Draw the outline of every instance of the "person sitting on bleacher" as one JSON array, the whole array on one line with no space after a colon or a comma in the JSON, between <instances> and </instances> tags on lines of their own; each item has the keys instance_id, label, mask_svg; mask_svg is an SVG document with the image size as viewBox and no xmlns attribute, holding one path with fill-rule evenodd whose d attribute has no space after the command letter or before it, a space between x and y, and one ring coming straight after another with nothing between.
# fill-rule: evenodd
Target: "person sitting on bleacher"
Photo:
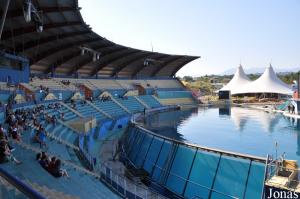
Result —
<instances>
[{"instance_id":1,"label":"person sitting on bleacher","mask_svg":"<svg viewBox=\"0 0 300 199\"><path fill-rule=\"evenodd\" d=\"M0 124L0 140L4 140L2 139L7 140L8 140L8 136L6 131L2 126L2 124Z\"/></svg>"},{"instance_id":2,"label":"person sitting on bleacher","mask_svg":"<svg viewBox=\"0 0 300 199\"><path fill-rule=\"evenodd\" d=\"M59 177L66 176L64 177L69 177L69 176L66 170L65 169L61 169L61 161L60 159L56 159L55 162L49 171L53 176L58 178Z\"/></svg>"},{"instance_id":3,"label":"person sitting on bleacher","mask_svg":"<svg viewBox=\"0 0 300 199\"><path fill-rule=\"evenodd\" d=\"M6 121L10 127L11 126L14 125L16 121L15 115L12 113L10 113L7 117L7 121Z\"/></svg>"},{"instance_id":4,"label":"person sitting on bleacher","mask_svg":"<svg viewBox=\"0 0 300 199\"><path fill-rule=\"evenodd\" d=\"M48 169L49 161L47 154L44 152L43 152L40 154L41 153L37 154L37 159L39 163L43 168L47 170Z\"/></svg>"},{"instance_id":5,"label":"person sitting on bleacher","mask_svg":"<svg viewBox=\"0 0 300 199\"><path fill-rule=\"evenodd\" d=\"M63 111L60 116L60 119L63 121L65 121L64 115Z\"/></svg>"},{"instance_id":6,"label":"person sitting on bleacher","mask_svg":"<svg viewBox=\"0 0 300 199\"><path fill-rule=\"evenodd\" d=\"M50 159L49 159L48 155L44 152L40 153L39 152L36 156L36 159L42 167L46 170L52 175L55 177L63 177L61 176L70 177L65 169L61 169L61 161L54 156Z\"/></svg>"},{"instance_id":7,"label":"person sitting on bleacher","mask_svg":"<svg viewBox=\"0 0 300 199\"><path fill-rule=\"evenodd\" d=\"M0 163L4 163L10 161L12 161L16 163L17 164L21 164L22 162L18 160L13 156L11 151L8 146L8 144L6 140L1 140L0 143Z\"/></svg>"},{"instance_id":8,"label":"person sitting on bleacher","mask_svg":"<svg viewBox=\"0 0 300 199\"><path fill-rule=\"evenodd\" d=\"M57 122L56 116L54 114L51 119L52 124L55 126Z\"/></svg>"},{"instance_id":9,"label":"person sitting on bleacher","mask_svg":"<svg viewBox=\"0 0 300 199\"><path fill-rule=\"evenodd\" d=\"M54 105L56 110L57 108L57 110L61 108L61 105L59 103L55 103Z\"/></svg>"},{"instance_id":10,"label":"person sitting on bleacher","mask_svg":"<svg viewBox=\"0 0 300 199\"><path fill-rule=\"evenodd\" d=\"M15 140L18 142L22 141L21 140L21 137L17 126L17 122L15 125L11 126L10 125L9 132L10 136Z\"/></svg>"},{"instance_id":11,"label":"person sitting on bleacher","mask_svg":"<svg viewBox=\"0 0 300 199\"><path fill-rule=\"evenodd\" d=\"M39 127L39 125L38 121L34 116L33 123L33 124L35 128Z\"/></svg>"},{"instance_id":12,"label":"person sitting on bleacher","mask_svg":"<svg viewBox=\"0 0 300 199\"><path fill-rule=\"evenodd\" d=\"M52 122L52 120L50 116L46 113L45 114L45 118L44 116L46 123L47 124L53 123Z\"/></svg>"},{"instance_id":13,"label":"person sitting on bleacher","mask_svg":"<svg viewBox=\"0 0 300 199\"><path fill-rule=\"evenodd\" d=\"M11 146L8 142L8 137L7 132L2 126L2 124L0 124L0 142L2 140L6 141L8 146L11 151L14 151L15 150L14 147Z\"/></svg>"},{"instance_id":14,"label":"person sitting on bleacher","mask_svg":"<svg viewBox=\"0 0 300 199\"><path fill-rule=\"evenodd\" d=\"M48 167L48 171L51 173L52 170L54 170L56 159L56 158L57 157L53 156L50 161Z\"/></svg>"}]
</instances>

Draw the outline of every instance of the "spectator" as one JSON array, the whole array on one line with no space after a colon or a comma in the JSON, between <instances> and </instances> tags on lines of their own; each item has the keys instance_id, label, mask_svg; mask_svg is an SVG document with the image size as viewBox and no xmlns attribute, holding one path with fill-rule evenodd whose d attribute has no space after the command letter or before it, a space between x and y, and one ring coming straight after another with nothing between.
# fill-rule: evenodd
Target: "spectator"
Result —
<instances>
[{"instance_id":1,"label":"spectator","mask_svg":"<svg viewBox=\"0 0 300 199\"><path fill-rule=\"evenodd\" d=\"M55 166L56 158L54 155L51 159L51 160L48 166L48 170L50 173L54 170Z\"/></svg>"},{"instance_id":2,"label":"spectator","mask_svg":"<svg viewBox=\"0 0 300 199\"><path fill-rule=\"evenodd\" d=\"M47 170L48 169L49 161L47 154L44 152L42 152L39 162L42 167Z\"/></svg>"},{"instance_id":3,"label":"spectator","mask_svg":"<svg viewBox=\"0 0 300 199\"><path fill-rule=\"evenodd\" d=\"M18 160L13 156L11 151L8 146L7 141L3 140L1 140L0 143L0 163L4 163L10 161L12 161L17 164L21 164L22 162Z\"/></svg>"},{"instance_id":4,"label":"spectator","mask_svg":"<svg viewBox=\"0 0 300 199\"><path fill-rule=\"evenodd\" d=\"M53 125L55 126L57 122L56 116L54 114L51 119Z\"/></svg>"},{"instance_id":5,"label":"spectator","mask_svg":"<svg viewBox=\"0 0 300 199\"><path fill-rule=\"evenodd\" d=\"M65 121L64 114L62 111L60 119L63 121Z\"/></svg>"},{"instance_id":6,"label":"spectator","mask_svg":"<svg viewBox=\"0 0 300 199\"><path fill-rule=\"evenodd\" d=\"M65 169L61 169L61 163L60 159L57 159L57 161L56 159L52 169L50 170L52 171L49 171L53 176L58 178L59 177L66 176L64 177L69 177L69 176L66 170Z\"/></svg>"},{"instance_id":7,"label":"spectator","mask_svg":"<svg viewBox=\"0 0 300 199\"><path fill-rule=\"evenodd\" d=\"M39 131L38 129L34 137L34 142L38 143L40 144L40 148L42 148L44 145L46 148L46 134L44 130L42 129L44 128L40 128Z\"/></svg>"},{"instance_id":8,"label":"spectator","mask_svg":"<svg viewBox=\"0 0 300 199\"><path fill-rule=\"evenodd\" d=\"M18 131L17 124L16 124L10 128L10 134L12 138L18 142L22 141L21 140L21 139L20 135Z\"/></svg>"}]
</instances>

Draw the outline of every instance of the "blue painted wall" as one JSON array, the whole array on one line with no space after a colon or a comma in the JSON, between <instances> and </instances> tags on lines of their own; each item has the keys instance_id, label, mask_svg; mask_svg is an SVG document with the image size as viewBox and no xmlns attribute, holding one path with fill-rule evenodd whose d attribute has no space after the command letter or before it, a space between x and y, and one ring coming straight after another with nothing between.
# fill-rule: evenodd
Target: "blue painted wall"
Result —
<instances>
[{"instance_id":1,"label":"blue painted wall","mask_svg":"<svg viewBox=\"0 0 300 199\"><path fill-rule=\"evenodd\" d=\"M28 59L26 59L22 57L6 53L1 53L0 55L3 59L3 57L6 59L16 61L21 63L22 65L22 70L20 70L8 69L9 66L0 66L0 81L3 82L7 82L7 80L10 76L10 83L15 84L22 82L28 83L29 81L29 76L30 70L29 63Z\"/></svg>"}]
</instances>

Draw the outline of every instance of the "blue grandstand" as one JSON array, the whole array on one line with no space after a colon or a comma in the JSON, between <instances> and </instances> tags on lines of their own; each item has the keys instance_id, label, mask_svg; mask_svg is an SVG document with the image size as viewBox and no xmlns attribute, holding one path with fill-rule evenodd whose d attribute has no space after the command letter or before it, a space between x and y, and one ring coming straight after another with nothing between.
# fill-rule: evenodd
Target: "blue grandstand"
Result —
<instances>
[{"instance_id":1,"label":"blue grandstand","mask_svg":"<svg viewBox=\"0 0 300 199\"><path fill-rule=\"evenodd\" d=\"M1 109L0 120L2 124L1 135L1 149L2 151L0 169L1 198L134 198L163 197L157 190L153 190L137 181L132 181L130 176L125 175L126 165L118 161L115 165L110 165L108 160L112 155L106 153L107 145L111 140L116 141L121 138L133 114L144 113L156 108L162 108L166 106L161 103L157 92L184 91L185 89L174 76L181 67L198 57L164 54L139 50L115 44L94 33L83 21L76 0L60 1L4 0L0 2L2 15L0 61L0 101ZM56 157L51 161L47 159L51 157ZM42 155L38 160L37 153ZM177 96L171 96L175 101ZM118 160L124 156L118 155ZM148 65L144 64L149 58ZM62 178L53 177L57 175Z\"/></svg>"},{"instance_id":2,"label":"blue grandstand","mask_svg":"<svg viewBox=\"0 0 300 199\"><path fill-rule=\"evenodd\" d=\"M259 198L262 194L265 160L260 158L233 154L227 152L204 148L160 136L140 126L139 122L145 115L162 111L178 109L182 106L197 106L198 100L175 76L176 72L186 64L198 58L198 56L172 55L135 49L116 44L98 35L83 21L77 0L44 0L40 1L28 0L0 0L2 18L0 34L0 119L2 126L0 130L0 183L1 189L0 198L39 198L83 198L201 198ZM208 172L201 175L197 172L199 168ZM242 171L240 176L235 175L234 169ZM238 188L229 189L232 184Z\"/></svg>"}]
</instances>

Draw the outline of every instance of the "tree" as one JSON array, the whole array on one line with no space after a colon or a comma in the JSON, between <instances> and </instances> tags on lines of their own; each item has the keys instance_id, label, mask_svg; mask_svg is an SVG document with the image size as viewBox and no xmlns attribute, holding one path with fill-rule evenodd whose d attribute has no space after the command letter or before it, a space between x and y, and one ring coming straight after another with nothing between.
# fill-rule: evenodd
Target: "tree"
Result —
<instances>
[{"instance_id":1,"label":"tree","mask_svg":"<svg viewBox=\"0 0 300 199\"><path fill-rule=\"evenodd\" d=\"M191 82L193 81L193 77L189 76L184 76L183 79L184 81Z\"/></svg>"}]
</instances>

